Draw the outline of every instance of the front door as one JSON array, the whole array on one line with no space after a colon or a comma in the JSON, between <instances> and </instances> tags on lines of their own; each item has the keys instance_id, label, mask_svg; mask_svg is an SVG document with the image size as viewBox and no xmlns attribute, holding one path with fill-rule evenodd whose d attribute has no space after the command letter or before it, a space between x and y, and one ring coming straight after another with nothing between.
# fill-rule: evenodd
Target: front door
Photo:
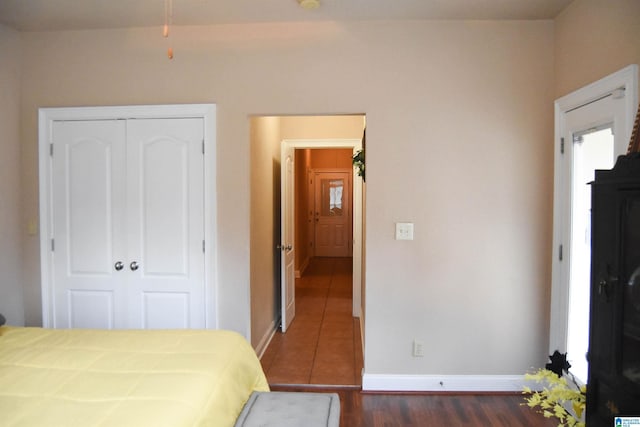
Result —
<instances>
[{"instance_id":1,"label":"front door","mask_svg":"<svg viewBox=\"0 0 640 427\"><path fill-rule=\"evenodd\" d=\"M352 255L351 247L352 223L350 185L352 171L344 172L316 172L314 179L314 212L315 234L315 255L323 257L348 257Z\"/></svg>"}]
</instances>

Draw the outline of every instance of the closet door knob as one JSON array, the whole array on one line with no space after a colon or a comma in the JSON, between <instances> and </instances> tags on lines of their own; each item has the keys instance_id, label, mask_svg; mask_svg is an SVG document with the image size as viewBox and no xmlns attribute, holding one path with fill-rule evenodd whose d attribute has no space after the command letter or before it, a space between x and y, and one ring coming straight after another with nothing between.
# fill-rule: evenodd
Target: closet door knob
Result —
<instances>
[{"instance_id":1,"label":"closet door knob","mask_svg":"<svg viewBox=\"0 0 640 427\"><path fill-rule=\"evenodd\" d=\"M139 267L139 264L135 261L134 261L130 263L130 268L132 271L136 271Z\"/></svg>"},{"instance_id":2,"label":"closet door knob","mask_svg":"<svg viewBox=\"0 0 640 427\"><path fill-rule=\"evenodd\" d=\"M114 267L117 272L118 271L122 270L124 266L123 262L119 261L114 264Z\"/></svg>"}]
</instances>

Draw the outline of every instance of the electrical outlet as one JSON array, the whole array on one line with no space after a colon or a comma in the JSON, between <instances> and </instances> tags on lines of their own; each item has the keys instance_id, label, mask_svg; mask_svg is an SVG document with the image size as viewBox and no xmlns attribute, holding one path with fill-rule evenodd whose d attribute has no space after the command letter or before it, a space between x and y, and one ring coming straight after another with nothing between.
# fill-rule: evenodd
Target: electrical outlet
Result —
<instances>
[{"instance_id":1,"label":"electrical outlet","mask_svg":"<svg viewBox=\"0 0 640 427\"><path fill-rule=\"evenodd\" d=\"M413 349L412 353L413 357L422 357L424 356L423 343L420 341L414 339L413 344Z\"/></svg>"},{"instance_id":2,"label":"electrical outlet","mask_svg":"<svg viewBox=\"0 0 640 427\"><path fill-rule=\"evenodd\" d=\"M414 223L396 223L395 238L397 240L414 240Z\"/></svg>"}]
</instances>

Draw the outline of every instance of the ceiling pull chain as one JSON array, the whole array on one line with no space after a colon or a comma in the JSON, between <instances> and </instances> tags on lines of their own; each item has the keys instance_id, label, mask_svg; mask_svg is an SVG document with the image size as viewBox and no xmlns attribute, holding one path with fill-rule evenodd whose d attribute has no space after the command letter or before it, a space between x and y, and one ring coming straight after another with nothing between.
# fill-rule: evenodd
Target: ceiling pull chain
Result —
<instances>
[{"instance_id":1,"label":"ceiling pull chain","mask_svg":"<svg viewBox=\"0 0 640 427\"><path fill-rule=\"evenodd\" d=\"M172 25L173 11L173 0L165 0L164 4L165 6L165 16L163 30L163 37L168 39L170 31L170 26ZM167 51L167 55L169 59L173 59L173 50L170 43Z\"/></svg>"}]
</instances>

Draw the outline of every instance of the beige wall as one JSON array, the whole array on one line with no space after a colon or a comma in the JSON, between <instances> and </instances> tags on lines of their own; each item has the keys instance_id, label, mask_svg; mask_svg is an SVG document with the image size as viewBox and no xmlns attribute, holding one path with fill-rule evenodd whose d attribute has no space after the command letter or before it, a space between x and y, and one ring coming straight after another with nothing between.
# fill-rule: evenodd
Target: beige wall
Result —
<instances>
[{"instance_id":1,"label":"beige wall","mask_svg":"<svg viewBox=\"0 0 640 427\"><path fill-rule=\"evenodd\" d=\"M2 55L0 62L0 312L7 318L8 324L24 325L24 310L21 274L21 240L26 233L20 224L20 192L21 188L20 175L19 112L20 101L21 69L20 34L0 24L0 51Z\"/></svg>"},{"instance_id":2,"label":"beige wall","mask_svg":"<svg viewBox=\"0 0 640 427\"><path fill-rule=\"evenodd\" d=\"M555 73L556 82L555 96L558 98L600 79L630 64L640 64L640 0L575 0L556 18L556 33L555 54L556 58Z\"/></svg>"},{"instance_id":3,"label":"beige wall","mask_svg":"<svg viewBox=\"0 0 640 427\"><path fill-rule=\"evenodd\" d=\"M550 270L552 170L552 100L632 63L640 63L639 1L635 0L575 0L554 22L406 22L224 25L212 27L175 27L174 35L175 61L167 61L159 28L20 34L0 27L0 89L2 93L0 121L1 270L0 309L18 324L22 320L20 281L22 275L26 324L41 323L38 238L26 233L28 223L37 219L37 107L49 106L211 102L218 104L219 317L221 326L249 334L253 269L252 179L249 115L366 113L368 125L367 158L366 278L367 343L365 352L366 372L394 374L513 374L541 364L546 357ZM393 222L414 221L417 238L411 242L393 241ZM425 358L410 358L412 338L425 341Z\"/></svg>"},{"instance_id":4,"label":"beige wall","mask_svg":"<svg viewBox=\"0 0 640 427\"><path fill-rule=\"evenodd\" d=\"M175 60L167 60L159 28L22 34L23 82L21 121L23 221L37 217L37 107L46 106L210 102L218 105L218 313L221 327L250 334L251 170L250 115L263 115L367 113L366 368L371 374L516 374L545 361L548 331L552 179L553 21L402 22L221 25L213 27L176 27L174 33ZM38 240L25 239L25 293L29 322L39 321ZM415 241L394 241L395 221L415 222ZM425 341L425 358L411 358L412 339Z\"/></svg>"},{"instance_id":5,"label":"beige wall","mask_svg":"<svg viewBox=\"0 0 640 427\"><path fill-rule=\"evenodd\" d=\"M375 113L367 112L367 301L365 370L369 373L424 374L514 374L540 364L546 354L551 234L552 161L553 22L475 22L434 24L426 33L413 35L420 43L396 46L381 62L395 64L393 70L380 66L393 84L383 87ZM415 222L415 241L394 241L394 222ZM414 338L424 342L425 357L411 358L411 343ZM398 58L414 57L413 65L397 66Z\"/></svg>"}]
</instances>

